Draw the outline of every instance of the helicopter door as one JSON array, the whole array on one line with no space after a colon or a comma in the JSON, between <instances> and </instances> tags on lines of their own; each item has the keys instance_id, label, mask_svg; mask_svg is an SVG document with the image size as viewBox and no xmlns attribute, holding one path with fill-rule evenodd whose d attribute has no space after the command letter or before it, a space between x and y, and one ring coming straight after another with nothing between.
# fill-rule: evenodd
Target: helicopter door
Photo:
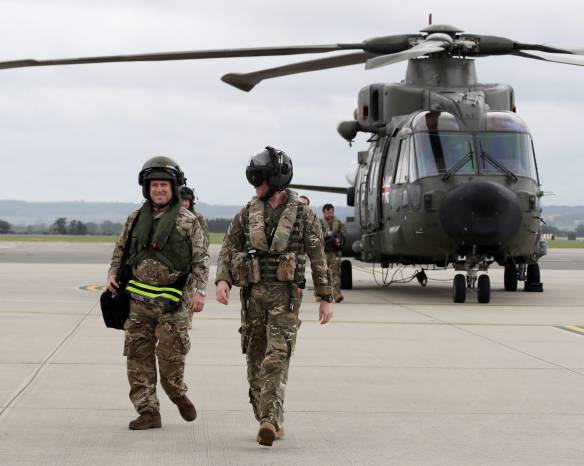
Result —
<instances>
[{"instance_id":1,"label":"helicopter door","mask_svg":"<svg viewBox=\"0 0 584 466\"><path fill-rule=\"evenodd\" d=\"M380 198L380 171L383 160L385 151L383 149L385 139L377 141L373 149L373 154L371 158L371 162L368 173L366 191L366 196L367 196L365 213L366 221L366 229L369 231L373 231L379 229L380 209L381 205Z\"/></svg>"}]
</instances>

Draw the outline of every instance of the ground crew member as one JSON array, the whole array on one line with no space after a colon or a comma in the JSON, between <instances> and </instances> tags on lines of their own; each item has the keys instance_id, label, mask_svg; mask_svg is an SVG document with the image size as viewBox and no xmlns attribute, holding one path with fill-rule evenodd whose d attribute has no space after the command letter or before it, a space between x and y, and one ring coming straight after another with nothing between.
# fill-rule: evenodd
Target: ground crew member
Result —
<instances>
[{"instance_id":1,"label":"ground crew member","mask_svg":"<svg viewBox=\"0 0 584 466\"><path fill-rule=\"evenodd\" d=\"M344 298L341 292L341 268L342 254L341 249L344 243L346 236L346 227L339 219L334 216L334 206L331 204L325 204L322 209L324 218L320 220L324 239L324 244L328 267L332 275L333 295L336 303L342 302Z\"/></svg>"},{"instance_id":2,"label":"ground crew member","mask_svg":"<svg viewBox=\"0 0 584 466\"><path fill-rule=\"evenodd\" d=\"M256 195L234 218L225 237L219 257L216 280L218 301L228 305L232 285L241 287L242 317L241 335L242 352L246 354L250 401L256 418L260 423L257 441L262 445L272 446L274 440L283 438L283 406L289 365L300 323L298 316L302 295L300 285L303 281L307 254L310 259L315 292L321 299L319 314L321 324L326 324L332 317L332 298L330 281L323 248L320 224L313 211L300 202L296 193L287 189L293 174L291 159L282 151L269 147L251 158L246 171L247 180L255 187Z\"/></svg>"},{"instance_id":3,"label":"ground crew member","mask_svg":"<svg viewBox=\"0 0 584 466\"><path fill-rule=\"evenodd\" d=\"M119 286L116 277L131 228L132 237L128 254L128 263L132 269L132 278L126 288L130 295L130 313L125 325L125 337L124 354L127 358L127 370L130 387L130 398L140 416L129 423L129 429L138 430L162 427L156 392L157 375L156 356L158 360L161 385L169 397L177 406L182 417L189 422L196 418L195 407L186 395L187 387L183 380L185 358L191 346L188 334L189 321L188 310L199 313L204 307L208 274L209 258L202 229L196 217L189 211L181 207L179 189L184 182L184 174L172 159L165 157L155 157L147 160L139 174L139 182L146 200L141 208L130 214L115 246L108 275L107 288L112 292Z\"/></svg>"},{"instance_id":4,"label":"ground crew member","mask_svg":"<svg viewBox=\"0 0 584 466\"><path fill-rule=\"evenodd\" d=\"M183 185L180 189L180 194L182 202L182 206L194 214L197 218L202 229L203 227L206 244L207 249L209 244L208 224L204 216L200 213L195 211L194 207L197 202L197 197L193 189Z\"/></svg>"},{"instance_id":5,"label":"ground crew member","mask_svg":"<svg viewBox=\"0 0 584 466\"><path fill-rule=\"evenodd\" d=\"M300 201L307 206L311 205L310 204L310 201L308 197L304 195L300 195L299 198Z\"/></svg>"}]
</instances>

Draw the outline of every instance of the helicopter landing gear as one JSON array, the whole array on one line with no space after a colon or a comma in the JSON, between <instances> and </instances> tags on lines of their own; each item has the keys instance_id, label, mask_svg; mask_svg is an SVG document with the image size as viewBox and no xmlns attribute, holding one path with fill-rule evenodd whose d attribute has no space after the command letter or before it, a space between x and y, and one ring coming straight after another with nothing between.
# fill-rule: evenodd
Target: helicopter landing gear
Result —
<instances>
[{"instance_id":1,"label":"helicopter landing gear","mask_svg":"<svg viewBox=\"0 0 584 466\"><path fill-rule=\"evenodd\" d=\"M478 277L477 288L477 298L479 303L489 303L490 301L491 290L490 283L490 279L488 275L484 274Z\"/></svg>"},{"instance_id":2,"label":"helicopter landing gear","mask_svg":"<svg viewBox=\"0 0 584 466\"><path fill-rule=\"evenodd\" d=\"M341 289L352 289L352 264L350 260L344 259L341 263Z\"/></svg>"},{"instance_id":3,"label":"helicopter landing gear","mask_svg":"<svg viewBox=\"0 0 584 466\"><path fill-rule=\"evenodd\" d=\"M425 287L427 284L428 279L426 274L424 270L423 269L416 273L416 278L422 287Z\"/></svg>"},{"instance_id":4,"label":"helicopter landing gear","mask_svg":"<svg viewBox=\"0 0 584 466\"><path fill-rule=\"evenodd\" d=\"M539 264L535 263L531 263L527 267L526 277L524 287L524 291L529 292L543 292L543 285L540 280L540 271Z\"/></svg>"},{"instance_id":5,"label":"helicopter landing gear","mask_svg":"<svg viewBox=\"0 0 584 466\"><path fill-rule=\"evenodd\" d=\"M466 290L467 286L465 278L463 274L456 274L453 281L453 286L452 290L453 294L453 301L456 303L464 303L466 299Z\"/></svg>"},{"instance_id":6,"label":"helicopter landing gear","mask_svg":"<svg viewBox=\"0 0 584 466\"><path fill-rule=\"evenodd\" d=\"M506 265L504 269L504 287L505 291L509 291L511 292L517 290L518 280L518 269L516 264L512 263Z\"/></svg>"}]
</instances>

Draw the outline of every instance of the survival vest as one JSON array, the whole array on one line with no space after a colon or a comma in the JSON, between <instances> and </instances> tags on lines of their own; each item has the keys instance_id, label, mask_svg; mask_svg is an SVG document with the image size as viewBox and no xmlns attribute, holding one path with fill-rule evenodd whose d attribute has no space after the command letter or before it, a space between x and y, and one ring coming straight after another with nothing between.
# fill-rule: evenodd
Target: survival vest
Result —
<instances>
[{"instance_id":1,"label":"survival vest","mask_svg":"<svg viewBox=\"0 0 584 466\"><path fill-rule=\"evenodd\" d=\"M248 203L246 207L246 220L243 226L246 252L250 255L257 257L260 271L261 281L288 281L300 283L304 280L304 272L306 261L303 241L304 225L303 218L305 205L299 201L295 192L287 191L288 198L277 225L270 245L266 236L264 213L264 203L257 198ZM278 277L278 269L283 270L286 265L281 263L288 260L293 264L294 269L290 271L292 276L286 278Z\"/></svg>"}]
</instances>

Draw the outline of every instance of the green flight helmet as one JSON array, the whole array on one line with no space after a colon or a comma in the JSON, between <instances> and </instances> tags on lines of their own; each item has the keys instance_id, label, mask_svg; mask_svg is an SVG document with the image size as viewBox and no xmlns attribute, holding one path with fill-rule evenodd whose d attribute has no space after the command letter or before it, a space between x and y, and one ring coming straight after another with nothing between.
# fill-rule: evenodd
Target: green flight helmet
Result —
<instances>
[{"instance_id":1,"label":"green flight helmet","mask_svg":"<svg viewBox=\"0 0 584 466\"><path fill-rule=\"evenodd\" d=\"M149 159L145 162L139 174L138 182L142 187L143 196L150 201L149 189L150 181L155 180L168 180L172 182L173 187L174 199L180 199L179 187L186 183L186 179L179 165L171 158L163 156L157 156Z\"/></svg>"}]
</instances>

